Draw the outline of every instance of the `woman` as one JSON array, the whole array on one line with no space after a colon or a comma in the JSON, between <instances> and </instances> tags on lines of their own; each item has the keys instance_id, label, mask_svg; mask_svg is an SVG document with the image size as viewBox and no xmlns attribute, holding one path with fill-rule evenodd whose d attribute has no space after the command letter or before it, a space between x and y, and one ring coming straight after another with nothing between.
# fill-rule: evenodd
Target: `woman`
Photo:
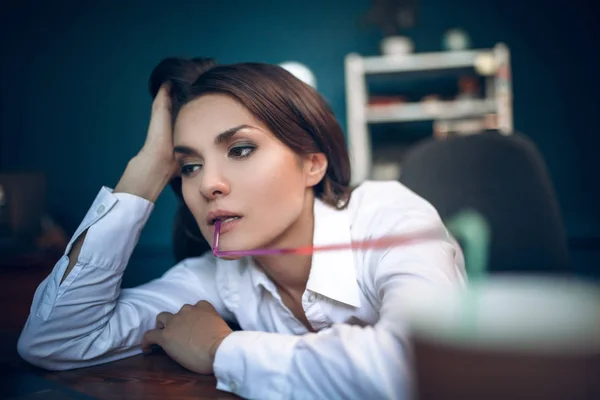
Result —
<instances>
[{"instance_id":1,"label":"woman","mask_svg":"<svg viewBox=\"0 0 600 400\"><path fill-rule=\"evenodd\" d=\"M138 354L156 344L183 366L199 373L215 373L219 388L249 398L401 398L407 394L408 358L401 315L409 304L432 290L449 290L465 284L460 250L452 243L434 207L396 182L366 182L351 191L349 161L342 132L326 102L313 90L280 67L262 64L215 65L212 61L167 59L156 66L149 85L155 98L146 143L129 164L114 190L103 187L52 273L38 288L18 349L23 358L40 367L57 370L89 366ZM345 243L395 234L416 235L428 230L429 237L409 245L373 250L323 252L310 255L287 255L222 259L210 253L181 261L160 278L135 288L120 290L121 277L142 229L161 190L176 175L181 196L204 238L211 242L217 218L222 222L219 250L295 247L312 244ZM243 330L232 332L224 320L237 322Z\"/></svg>"}]
</instances>

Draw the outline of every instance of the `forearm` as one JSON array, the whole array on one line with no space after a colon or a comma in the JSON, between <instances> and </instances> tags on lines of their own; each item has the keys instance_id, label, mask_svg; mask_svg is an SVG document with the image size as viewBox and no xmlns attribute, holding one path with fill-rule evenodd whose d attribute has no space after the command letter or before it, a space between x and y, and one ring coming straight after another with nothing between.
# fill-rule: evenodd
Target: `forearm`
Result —
<instances>
[{"instance_id":1,"label":"forearm","mask_svg":"<svg viewBox=\"0 0 600 400\"><path fill-rule=\"evenodd\" d=\"M126 169L113 192L114 193L128 193L145 199L151 202L155 202L171 177L172 173L163 161L148 156L142 152L131 160L129 162ZM68 253L69 263L61 280L61 284L71 272L79 259L79 255L87 234L87 229L77 239Z\"/></svg>"},{"instance_id":2,"label":"forearm","mask_svg":"<svg viewBox=\"0 0 600 400\"><path fill-rule=\"evenodd\" d=\"M288 398L343 398L352 399L375 398L405 398L409 387L408 363L405 344L401 338L380 327L362 327L346 325L338 325L317 334L309 333L302 336L246 331L234 332L223 341L217 351L214 367L219 389L234 392L249 399Z\"/></svg>"},{"instance_id":3,"label":"forearm","mask_svg":"<svg viewBox=\"0 0 600 400\"><path fill-rule=\"evenodd\" d=\"M24 358L33 363L52 362L63 359L91 359L121 345L118 334L114 343L100 338L112 315L119 297L122 275L153 206L150 202L137 196L111 193L109 189L103 188L96 198L67 248L66 254L60 259L50 275L39 286L34 297L29 318L21 336L19 350ZM84 242L82 232L87 232ZM70 258L66 255L78 254ZM86 354L80 352L85 348Z\"/></svg>"},{"instance_id":4,"label":"forearm","mask_svg":"<svg viewBox=\"0 0 600 400\"><path fill-rule=\"evenodd\" d=\"M168 162L171 160L162 160L157 157L146 154L143 149L139 154L130 160L125 171L114 190L114 193L129 193L143 198L154 203L171 178L174 172Z\"/></svg>"}]
</instances>

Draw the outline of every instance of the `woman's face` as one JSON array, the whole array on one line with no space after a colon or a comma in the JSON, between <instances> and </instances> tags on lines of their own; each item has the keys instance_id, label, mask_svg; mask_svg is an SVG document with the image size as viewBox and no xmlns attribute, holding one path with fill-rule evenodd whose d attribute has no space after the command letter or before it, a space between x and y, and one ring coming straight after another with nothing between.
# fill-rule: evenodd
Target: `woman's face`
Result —
<instances>
[{"instance_id":1,"label":"woman's face","mask_svg":"<svg viewBox=\"0 0 600 400\"><path fill-rule=\"evenodd\" d=\"M212 245L215 219L221 219L221 233L218 246L222 250L238 250L281 245L307 214L306 208L310 204L310 218L312 218L312 187L320 181L326 168L315 156L300 157L280 141L242 105L227 95L211 94L202 96L187 104L180 110L174 128L174 153L181 167L182 191L185 202L194 216L204 237ZM322 169L317 175L316 169Z\"/></svg>"}]
</instances>

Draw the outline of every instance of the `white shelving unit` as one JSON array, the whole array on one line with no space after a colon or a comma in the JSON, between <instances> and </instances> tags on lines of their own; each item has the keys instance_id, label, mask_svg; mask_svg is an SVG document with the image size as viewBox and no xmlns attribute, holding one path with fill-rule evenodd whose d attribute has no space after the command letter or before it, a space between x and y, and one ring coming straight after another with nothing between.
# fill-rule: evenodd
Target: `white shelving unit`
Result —
<instances>
[{"instance_id":1,"label":"white shelving unit","mask_svg":"<svg viewBox=\"0 0 600 400\"><path fill-rule=\"evenodd\" d=\"M480 126L497 129L505 134L511 134L513 130L512 111L512 90L509 49L501 43L490 49L413 54L392 56L388 55L383 56L363 57L355 53L347 54L345 61L348 143L353 173L352 180L355 185L367 179L372 179L372 148L369 128L369 124L396 122L433 121L435 136L444 136L447 132L474 129ZM367 87L367 79L370 75L383 74L401 74L409 72L450 70L472 68L480 71L487 69L484 99L462 99L447 101L421 102L405 103L373 106L369 104L369 93Z\"/></svg>"}]
</instances>

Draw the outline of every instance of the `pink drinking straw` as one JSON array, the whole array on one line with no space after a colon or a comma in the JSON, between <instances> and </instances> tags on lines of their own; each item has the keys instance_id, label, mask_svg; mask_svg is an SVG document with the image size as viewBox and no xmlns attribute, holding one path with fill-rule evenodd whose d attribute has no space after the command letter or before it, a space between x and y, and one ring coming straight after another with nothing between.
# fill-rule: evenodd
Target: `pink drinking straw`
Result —
<instances>
[{"instance_id":1,"label":"pink drinking straw","mask_svg":"<svg viewBox=\"0 0 600 400\"><path fill-rule=\"evenodd\" d=\"M353 241L349 243L314 246L305 246L294 248L268 248L247 250L222 251L218 250L221 221L217 220L215 223L215 228L213 244L213 254L216 256L245 256L268 255L290 254L309 255L319 251L330 251L350 249L354 250L372 248L386 248L392 246L397 246L404 245L425 240L440 234L433 231L425 231L419 234L386 236L384 237L360 241Z\"/></svg>"}]
</instances>

